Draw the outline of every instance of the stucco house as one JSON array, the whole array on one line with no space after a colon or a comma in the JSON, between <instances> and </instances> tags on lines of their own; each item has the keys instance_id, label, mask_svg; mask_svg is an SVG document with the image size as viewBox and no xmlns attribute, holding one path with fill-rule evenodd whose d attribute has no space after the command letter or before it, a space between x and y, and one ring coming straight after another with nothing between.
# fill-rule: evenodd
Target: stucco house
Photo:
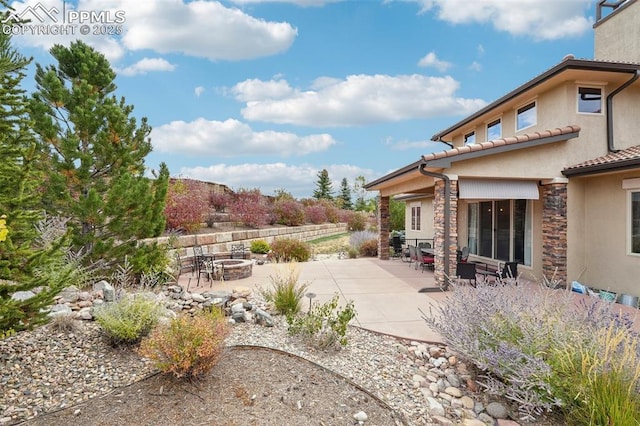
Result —
<instances>
[{"instance_id":1,"label":"stucco house","mask_svg":"<svg viewBox=\"0 0 640 426\"><path fill-rule=\"evenodd\" d=\"M455 275L456 249L467 246L470 250L470 259L496 265L501 261L518 261L518 272L532 279L554 276L566 284L575 280L593 288L606 289L622 294L640 295L640 126L640 0L599 2L594 27L595 45L594 60L578 59L568 54L561 62L473 114L434 135L432 139L450 145L446 150L424 155L416 161L367 184L366 189L380 193L379 224L380 258L388 257L389 231L389 199L400 196L406 203L407 238L433 238L436 253L435 276L439 285L444 283L444 274Z\"/></svg>"}]
</instances>

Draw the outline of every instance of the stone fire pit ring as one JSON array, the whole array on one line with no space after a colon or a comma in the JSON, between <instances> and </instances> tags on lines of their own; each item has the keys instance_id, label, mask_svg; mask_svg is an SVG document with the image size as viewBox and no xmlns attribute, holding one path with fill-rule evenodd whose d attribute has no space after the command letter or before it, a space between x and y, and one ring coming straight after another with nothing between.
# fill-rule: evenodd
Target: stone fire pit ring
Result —
<instances>
[{"instance_id":1,"label":"stone fire pit ring","mask_svg":"<svg viewBox=\"0 0 640 426\"><path fill-rule=\"evenodd\" d=\"M252 274L253 261L244 259L221 259L219 260L213 260L212 263L215 269L218 265L222 271L223 279L225 281L242 279L250 277Z\"/></svg>"}]
</instances>

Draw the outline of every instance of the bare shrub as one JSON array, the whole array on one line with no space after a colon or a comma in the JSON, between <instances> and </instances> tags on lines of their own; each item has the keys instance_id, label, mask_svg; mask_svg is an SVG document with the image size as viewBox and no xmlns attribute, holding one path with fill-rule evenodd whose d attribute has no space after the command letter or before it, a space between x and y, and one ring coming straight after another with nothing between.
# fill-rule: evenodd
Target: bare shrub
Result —
<instances>
[{"instance_id":1,"label":"bare shrub","mask_svg":"<svg viewBox=\"0 0 640 426\"><path fill-rule=\"evenodd\" d=\"M177 377L198 378L209 372L218 362L225 346L225 340L230 331L224 315L219 309L199 311L195 316L181 315L171 320L169 324L157 327L149 336L142 341L138 352L143 356L151 360L158 369L165 373L170 373Z\"/></svg>"}]
</instances>

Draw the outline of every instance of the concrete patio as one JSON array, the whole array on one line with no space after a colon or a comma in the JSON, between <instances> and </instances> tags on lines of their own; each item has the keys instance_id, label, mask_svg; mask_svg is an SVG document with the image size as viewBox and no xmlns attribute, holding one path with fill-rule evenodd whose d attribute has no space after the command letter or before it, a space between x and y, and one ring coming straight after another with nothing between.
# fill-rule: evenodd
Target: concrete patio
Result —
<instances>
[{"instance_id":1,"label":"concrete patio","mask_svg":"<svg viewBox=\"0 0 640 426\"><path fill-rule=\"evenodd\" d=\"M352 299L357 315L352 324L370 330L408 339L432 342L441 342L441 337L429 328L421 317L421 310L425 311L445 298L446 294L442 292L424 293L417 292L424 287L435 287L433 273L430 269L424 271L400 260L380 260L376 258L341 259L335 255L318 260L298 263L299 283L309 283L308 291L317 294L313 301L322 303L331 299L335 294L339 294L341 305ZM197 287L197 277L189 272L182 273L180 284L186 288L190 280L189 291L202 292L210 289L229 290L239 286L251 288L268 288L271 284L270 275L288 276L285 264L253 265L253 275L248 278L230 281L207 281L203 275ZM302 303L305 310L308 306L308 298Z\"/></svg>"},{"instance_id":2,"label":"concrete patio","mask_svg":"<svg viewBox=\"0 0 640 426\"><path fill-rule=\"evenodd\" d=\"M358 316L351 324L370 330L412 340L431 342L442 342L441 336L429 328L422 318L420 310L428 312L430 306L436 306L445 299L450 292L443 292L436 289L433 272L429 270L424 271L398 259L382 260L375 258L339 259L336 254L313 261L296 263L299 274L299 283L309 283L308 291L317 294L313 301L322 303L331 299L335 294L339 294L341 306L352 299ZM234 287L247 287L253 290L271 287L271 276L288 276L287 264L274 264L268 263L263 265L253 265L252 277L237 280L225 281L207 281L203 274L198 287L196 275L186 272L180 277L179 284L185 288L189 285L189 292L203 292L211 289L231 291ZM616 311L629 313L634 322L634 328L640 332L640 322L637 309L618 304L611 305ZM523 291L536 291L537 284L523 279L521 285ZM572 293L576 308L578 308L580 299L587 297L576 293ZM422 293L418 290L429 286L437 291ZM303 300L303 310L308 309L308 298Z\"/></svg>"}]
</instances>

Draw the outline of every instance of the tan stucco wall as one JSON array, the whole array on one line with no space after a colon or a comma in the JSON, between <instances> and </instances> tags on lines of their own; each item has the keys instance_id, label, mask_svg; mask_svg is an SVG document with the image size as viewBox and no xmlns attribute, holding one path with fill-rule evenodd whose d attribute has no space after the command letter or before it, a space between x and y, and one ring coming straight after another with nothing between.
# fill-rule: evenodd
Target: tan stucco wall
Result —
<instances>
[{"instance_id":1,"label":"tan stucco wall","mask_svg":"<svg viewBox=\"0 0 640 426\"><path fill-rule=\"evenodd\" d=\"M640 256L627 254L628 199L627 190L622 189L622 182L624 178L640 178L640 173L636 172L622 175L615 175L592 177L581 179L584 187L584 206L585 216L583 234L585 265L584 272L574 277L580 282L590 287L602 289L609 289L618 293L629 294L640 296Z\"/></svg>"},{"instance_id":2,"label":"tan stucco wall","mask_svg":"<svg viewBox=\"0 0 640 426\"><path fill-rule=\"evenodd\" d=\"M640 62L640 1L633 0L629 0L627 4L615 11L595 25L594 29L595 33L594 42L594 59L611 60L630 62Z\"/></svg>"},{"instance_id":3,"label":"tan stucco wall","mask_svg":"<svg viewBox=\"0 0 640 426\"><path fill-rule=\"evenodd\" d=\"M415 199L406 202L405 221L405 239L429 239L434 238L434 217L433 196L427 198ZM418 204L421 208L421 231L411 231L411 207Z\"/></svg>"}]
</instances>

